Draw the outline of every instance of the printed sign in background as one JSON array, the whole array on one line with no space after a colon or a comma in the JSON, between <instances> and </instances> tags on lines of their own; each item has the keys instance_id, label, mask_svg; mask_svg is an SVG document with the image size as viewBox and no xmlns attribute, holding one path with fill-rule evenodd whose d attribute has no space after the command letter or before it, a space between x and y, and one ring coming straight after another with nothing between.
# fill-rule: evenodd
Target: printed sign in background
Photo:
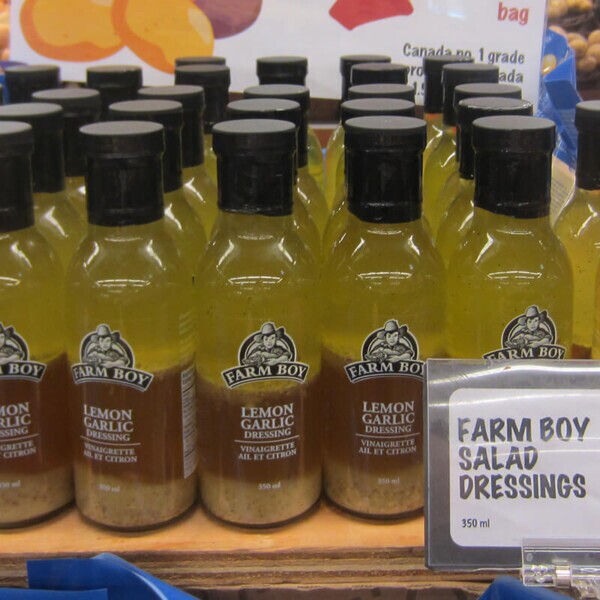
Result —
<instances>
[{"instance_id":1,"label":"printed sign in background","mask_svg":"<svg viewBox=\"0 0 600 600\"><path fill-rule=\"evenodd\" d=\"M422 91L422 56L431 53L470 53L476 61L499 64L501 80L522 85L525 98L537 102L545 16L545 0L368 0L246 0L242 1L184 0L83 0L77 3L48 0L13 0L11 8L11 59L29 63L52 62L61 64L64 80L84 80L85 69L91 65L136 63L145 66L145 84L164 84L172 82L172 64L176 56L212 54L225 56L232 71L232 92L256 84L255 59L260 56L285 54L307 56L309 60L308 84L314 97L337 98L340 92L339 55L371 52L389 54L394 61L412 66L410 81L416 83L420 98Z\"/></svg>"}]
</instances>

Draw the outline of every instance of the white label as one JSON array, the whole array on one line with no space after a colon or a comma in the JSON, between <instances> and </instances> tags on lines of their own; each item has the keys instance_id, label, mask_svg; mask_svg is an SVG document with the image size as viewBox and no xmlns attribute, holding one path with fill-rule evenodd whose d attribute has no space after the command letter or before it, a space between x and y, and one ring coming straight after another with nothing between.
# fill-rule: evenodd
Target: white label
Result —
<instances>
[{"instance_id":1,"label":"white label","mask_svg":"<svg viewBox=\"0 0 600 600\"><path fill-rule=\"evenodd\" d=\"M307 56L309 66L308 85L314 98L340 98L339 56L346 54L388 54L394 61L410 66L409 83L417 85L418 98L422 99L422 57L431 54L463 53L472 56L475 61L499 65L501 82L513 83L522 87L524 97L536 103L538 96L547 0L398 0L393 3L362 0L276 0L267 2L220 3L212 23L215 41L211 48L210 32L206 37L206 46L197 52L225 56L232 73L231 90L241 92L244 88L257 84L254 58L278 54L285 48L286 54ZM43 19L23 18L22 7L27 4L31 12L35 3L24 0L12 0L10 13L11 23L10 56L30 64L53 62L60 65L63 80L84 81L86 67L103 64L142 64L145 85L171 84L173 76L162 60L158 61L150 51L143 55L128 47L129 39L123 39L123 47L93 62L73 53L72 47L40 43L47 37ZM136 25L144 29L144 41L149 47L171 47L182 39L193 38L193 25L187 17L168 22L181 24L168 33L152 26L162 20L158 17L145 23L143 14L136 15ZM98 10L94 5L105 5L109 14L110 2L84 3L75 11L71 2L53 3L53 15L69 31L76 31L82 46L93 44L97 40L84 37L80 23L93 19ZM164 1L165 21L177 4ZM99 24L97 36L105 35ZM290 35L289 23L293 24L293 35ZM247 5L243 16L239 8ZM65 55L69 60L56 60Z\"/></svg>"},{"instance_id":2,"label":"white label","mask_svg":"<svg viewBox=\"0 0 600 600\"><path fill-rule=\"evenodd\" d=\"M519 547L526 538L539 538L548 534L557 539L588 539L598 521L600 504L600 390L502 389L458 389L449 399L450 476L450 529L453 542L464 547Z\"/></svg>"},{"instance_id":3,"label":"white label","mask_svg":"<svg viewBox=\"0 0 600 600\"><path fill-rule=\"evenodd\" d=\"M195 374L194 367L190 367L181 373L182 392L181 396L182 400L183 449L184 471L184 478L187 478L194 474L197 464L197 452L196 454L197 440L196 405L195 392Z\"/></svg>"}]
</instances>

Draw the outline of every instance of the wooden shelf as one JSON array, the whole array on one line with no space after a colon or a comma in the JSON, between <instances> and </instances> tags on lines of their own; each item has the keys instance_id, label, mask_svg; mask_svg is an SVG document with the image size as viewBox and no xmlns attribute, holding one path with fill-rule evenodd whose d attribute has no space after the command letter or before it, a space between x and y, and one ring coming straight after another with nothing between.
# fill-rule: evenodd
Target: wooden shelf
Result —
<instances>
[{"instance_id":1,"label":"wooden shelf","mask_svg":"<svg viewBox=\"0 0 600 600\"><path fill-rule=\"evenodd\" d=\"M428 572L423 563L424 519L420 517L397 523L385 524L352 518L323 503L319 509L302 521L277 530L249 531L226 526L197 510L177 523L154 532L141 534L117 534L97 528L83 521L75 509L71 509L48 522L30 528L0 533L0 586L25 586L25 559L30 558L65 556L88 556L105 551L120 555L161 578L187 590L228 589L239 586L261 589L276 586L340 586L367 587L391 585L429 586L470 585L478 589L491 580L490 574L450 574Z\"/></svg>"}]
</instances>

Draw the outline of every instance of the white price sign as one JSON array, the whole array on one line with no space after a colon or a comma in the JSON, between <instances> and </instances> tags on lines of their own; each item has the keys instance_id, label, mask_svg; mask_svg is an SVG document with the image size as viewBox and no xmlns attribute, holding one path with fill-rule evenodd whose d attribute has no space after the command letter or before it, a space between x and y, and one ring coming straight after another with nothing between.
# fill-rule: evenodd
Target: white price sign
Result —
<instances>
[{"instance_id":1,"label":"white price sign","mask_svg":"<svg viewBox=\"0 0 600 600\"><path fill-rule=\"evenodd\" d=\"M461 360L437 359L426 362L426 561L429 567L443 569L512 568L521 566L521 550L525 540L587 540L596 537L600 502L600 362L563 360Z\"/></svg>"},{"instance_id":2,"label":"white price sign","mask_svg":"<svg viewBox=\"0 0 600 600\"><path fill-rule=\"evenodd\" d=\"M600 513L600 390L496 389L459 389L450 396L448 432L450 443L450 530L453 541L460 546L475 547L519 547L524 538L533 538L548 530L558 539L587 538Z\"/></svg>"}]
</instances>

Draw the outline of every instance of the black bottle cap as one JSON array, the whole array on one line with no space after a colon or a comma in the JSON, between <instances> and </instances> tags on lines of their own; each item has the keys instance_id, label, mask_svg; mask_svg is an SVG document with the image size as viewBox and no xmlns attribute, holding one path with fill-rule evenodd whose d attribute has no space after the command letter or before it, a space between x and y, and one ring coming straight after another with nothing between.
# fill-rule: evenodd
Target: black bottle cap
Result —
<instances>
[{"instance_id":1,"label":"black bottle cap","mask_svg":"<svg viewBox=\"0 0 600 600\"><path fill-rule=\"evenodd\" d=\"M89 223L97 225L115 227L144 224L158 220L163 216L162 174L161 155L164 150L164 128L158 123L134 121L115 121L84 126L81 131L87 161L86 184Z\"/></svg>"},{"instance_id":2,"label":"black bottle cap","mask_svg":"<svg viewBox=\"0 0 600 600\"><path fill-rule=\"evenodd\" d=\"M0 121L22 121L32 126L34 139L34 151L32 157L32 166L33 188L34 193L55 193L65 189L65 173L63 149L63 139L64 123L63 110L61 106L53 103L30 103L13 104L0 107Z\"/></svg>"},{"instance_id":3,"label":"black bottle cap","mask_svg":"<svg viewBox=\"0 0 600 600\"><path fill-rule=\"evenodd\" d=\"M412 221L420 218L422 198L421 191L422 156L426 143L426 124L423 120L409 117L385 116L373 116L349 119L345 124L346 166L346 179L349 210L360 220L377 223L398 223Z\"/></svg>"},{"instance_id":4,"label":"black bottle cap","mask_svg":"<svg viewBox=\"0 0 600 600\"><path fill-rule=\"evenodd\" d=\"M7 67L5 70L5 81L8 93L8 101L11 103L24 103L30 101L33 93L40 90L56 88L60 87L60 70L58 66L54 65L29 65L27 66L19 66Z\"/></svg>"},{"instance_id":5,"label":"black bottle cap","mask_svg":"<svg viewBox=\"0 0 600 600\"><path fill-rule=\"evenodd\" d=\"M282 216L291 214L293 205L292 194L295 170L296 128L292 123L278 120L258 119L221 122L214 127L213 146L218 158L219 208L224 211L271 216Z\"/></svg>"},{"instance_id":6,"label":"black bottle cap","mask_svg":"<svg viewBox=\"0 0 600 600\"><path fill-rule=\"evenodd\" d=\"M31 173L31 156L33 149L33 134L31 126L27 123L7 121L0 123L0 186L2 190L0 194L0 234L29 227L34 224Z\"/></svg>"},{"instance_id":7,"label":"black bottle cap","mask_svg":"<svg viewBox=\"0 0 600 600\"><path fill-rule=\"evenodd\" d=\"M456 63L473 63L474 59L468 56L462 55L450 55L440 55L428 56L423 58L424 85L424 112L430 114L435 114L442 113L443 107L443 97L442 70L445 65Z\"/></svg>"},{"instance_id":8,"label":"black bottle cap","mask_svg":"<svg viewBox=\"0 0 600 600\"><path fill-rule=\"evenodd\" d=\"M305 85L305 82L308 70L308 61L306 57L296 56L271 56L258 58L256 62L256 71L260 85L271 84L284 84Z\"/></svg>"},{"instance_id":9,"label":"black bottle cap","mask_svg":"<svg viewBox=\"0 0 600 600\"><path fill-rule=\"evenodd\" d=\"M391 98L407 100L413 102L415 101L415 89L412 85L406 84L380 83L382 84L368 84L350 87L348 91L348 100L375 98Z\"/></svg>"},{"instance_id":10,"label":"black bottle cap","mask_svg":"<svg viewBox=\"0 0 600 600\"><path fill-rule=\"evenodd\" d=\"M341 120L344 125L348 119L365 116L404 116L415 117L416 107L414 103L408 100L381 98L368 98L370 99L347 100L341 104Z\"/></svg>"},{"instance_id":11,"label":"black bottle cap","mask_svg":"<svg viewBox=\"0 0 600 600\"><path fill-rule=\"evenodd\" d=\"M65 172L67 177L82 177L85 173L85 161L79 129L84 125L99 121L101 116L101 100L100 93L96 90L84 88L67 88L38 91L33 94L32 100L36 102L47 102L59 104L62 108L65 122L64 139Z\"/></svg>"},{"instance_id":12,"label":"black bottle cap","mask_svg":"<svg viewBox=\"0 0 600 600\"><path fill-rule=\"evenodd\" d=\"M576 107L575 120L575 125L578 131L578 146L576 176L576 186L581 189L592 190L600 190L600 101L596 100L579 102Z\"/></svg>"},{"instance_id":13,"label":"black bottle cap","mask_svg":"<svg viewBox=\"0 0 600 600\"><path fill-rule=\"evenodd\" d=\"M182 153L183 168L204 164L203 116L205 107L204 89L200 86L184 85L174 85L172 86L159 86L140 89L138 95L140 99L159 99L179 102L183 108Z\"/></svg>"},{"instance_id":14,"label":"black bottle cap","mask_svg":"<svg viewBox=\"0 0 600 600\"><path fill-rule=\"evenodd\" d=\"M219 56L188 56L184 57L179 57L175 59L175 66L198 65L205 64L203 65L211 64L222 65L226 65L226 58Z\"/></svg>"},{"instance_id":15,"label":"black bottle cap","mask_svg":"<svg viewBox=\"0 0 600 600\"><path fill-rule=\"evenodd\" d=\"M394 63L361 63L352 67L351 72L351 85L353 86L369 84L390 83L407 84L408 81L409 67L405 65Z\"/></svg>"},{"instance_id":16,"label":"black bottle cap","mask_svg":"<svg viewBox=\"0 0 600 600\"><path fill-rule=\"evenodd\" d=\"M351 70L353 66L362 63L391 63L391 56L374 54L372 55L346 55L340 57L340 73L342 77L342 83L341 100L344 101L348 98L348 90L351 85Z\"/></svg>"},{"instance_id":17,"label":"black bottle cap","mask_svg":"<svg viewBox=\"0 0 600 600\"><path fill-rule=\"evenodd\" d=\"M477 63L456 63L443 66L442 72L443 94L443 119L444 125L449 126L455 125L454 99L454 91L457 86L469 83L498 83L499 75L499 67L492 65Z\"/></svg>"},{"instance_id":18,"label":"black bottle cap","mask_svg":"<svg viewBox=\"0 0 600 600\"><path fill-rule=\"evenodd\" d=\"M308 112L310 108L310 92L308 88L304 86L288 84L271 84L249 87L244 90L244 95L245 99L273 98L289 100L296 102L300 105L302 120L298 129L298 154L297 159L299 168L303 167L307 164L308 150Z\"/></svg>"},{"instance_id":19,"label":"black bottle cap","mask_svg":"<svg viewBox=\"0 0 600 600\"><path fill-rule=\"evenodd\" d=\"M459 162L459 170L461 178L474 179L474 153L472 143L472 123L477 119L490 116L515 115L531 116L533 112L533 106L531 102L509 97L470 97L460 101L457 107L457 144L456 155ZM472 84L476 85L490 85L488 84Z\"/></svg>"},{"instance_id":20,"label":"black bottle cap","mask_svg":"<svg viewBox=\"0 0 600 600\"><path fill-rule=\"evenodd\" d=\"M203 87L205 95L204 130L208 134L212 133L213 125L224 119L226 106L229 100L229 87L231 79L229 66L216 64L202 64L198 65L183 65L175 68L175 85L193 85Z\"/></svg>"},{"instance_id":21,"label":"black bottle cap","mask_svg":"<svg viewBox=\"0 0 600 600\"><path fill-rule=\"evenodd\" d=\"M163 125L165 140L165 150L162 157L163 167L163 187L165 192L170 192L182 188L182 156L181 133L183 125L183 112L182 105L178 102L167 100L135 100L112 104L109 108L109 117L114 120L135 121L151 121Z\"/></svg>"},{"instance_id":22,"label":"black bottle cap","mask_svg":"<svg viewBox=\"0 0 600 600\"><path fill-rule=\"evenodd\" d=\"M87 69L87 87L98 90L102 98L102 104L103 116L108 115L108 108L112 103L135 99L138 91L142 86L143 76L141 67L131 65L110 65L106 66L91 67Z\"/></svg>"},{"instance_id":23,"label":"black bottle cap","mask_svg":"<svg viewBox=\"0 0 600 600\"><path fill-rule=\"evenodd\" d=\"M478 119L473 122L473 145L475 152L475 205L491 212L517 218L535 218L549 215L552 154L555 144L555 125L551 120L528 116L493 116Z\"/></svg>"},{"instance_id":24,"label":"black bottle cap","mask_svg":"<svg viewBox=\"0 0 600 600\"><path fill-rule=\"evenodd\" d=\"M227 120L252 119L272 119L292 122L296 127L299 132L303 120L301 106L295 101L277 98L251 98L232 102L228 104L226 112ZM307 150L298 148L297 153L298 167L304 167L307 163Z\"/></svg>"},{"instance_id":25,"label":"black bottle cap","mask_svg":"<svg viewBox=\"0 0 600 600\"><path fill-rule=\"evenodd\" d=\"M454 103L455 111L459 102L468 98L483 97L501 97L517 99L522 99L522 91L520 87L515 85L495 83L472 83L468 84L462 84L456 87L454 91Z\"/></svg>"}]
</instances>

